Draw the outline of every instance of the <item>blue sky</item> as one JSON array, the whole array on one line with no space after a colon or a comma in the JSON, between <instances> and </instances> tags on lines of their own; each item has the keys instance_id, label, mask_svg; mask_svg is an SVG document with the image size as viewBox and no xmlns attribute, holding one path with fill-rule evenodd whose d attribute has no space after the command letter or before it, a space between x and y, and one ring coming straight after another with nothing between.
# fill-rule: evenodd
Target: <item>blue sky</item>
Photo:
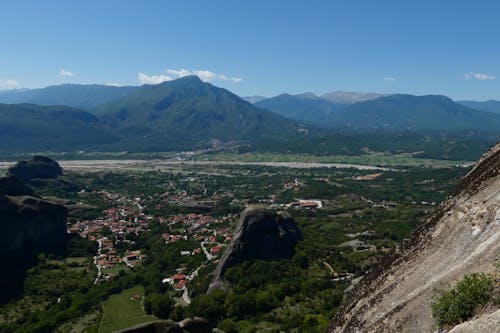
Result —
<instances>
[{"instance_id":1,"label":"blue sky","mask_svg":"<svg viewBox=\"0 0 500 333\"><path fill-rule=\"evenodd\" d=\"M404 1L365 0L327 1L232 0L132 1L123 0L45 1L1 0L0 5L0 88L32 88L64 83L91 83L133 85L170 79L189 73L196 73L206 80L239 94L272 96L283 92L296 93L311 91L319 94L336 90L391 93L444 94L456 99L500 99L500 1Z\"/></svg>"}]
</instances>

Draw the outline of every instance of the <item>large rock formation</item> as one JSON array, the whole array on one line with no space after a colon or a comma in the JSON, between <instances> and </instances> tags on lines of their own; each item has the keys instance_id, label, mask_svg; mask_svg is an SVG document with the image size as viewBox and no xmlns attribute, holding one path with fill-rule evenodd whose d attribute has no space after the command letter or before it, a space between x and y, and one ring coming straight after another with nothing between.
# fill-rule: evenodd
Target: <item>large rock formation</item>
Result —
<instances>
[{"instance_id":1,"label":"large rock formation","mask_svg":"<svg viewBox=\"0 0 500 333\"><path fill-rule=\"evenodd\" d=\"M68 192L76 192L80 190L76 185L59 178L59 176L63 176L63 170L57 162L45 156L34 156L32 160L28 161L18 161L15 165L8 169L9 173L16 176L17 178L33 187L39 187Z\"/></svg>"},{"instance_id":2,"label":"large rock formation","mask_svg":"<svg viewBox=\"0 0 500 333\"><path fill-rule=\"evenodd\" d=\"M432 298L436 287L444 287L454 284L468 274L475 272L494 273L500 251L500 143L480 160L459 185L450 198L440 205L432 216L415 230L409 239L390 253L377 268L362 278L346 297L346 304L330 326L329 332L433 332L435 329L431 311ZM484 317L457 328L457 332L471 332L480 327L495 327L490 320L498 320L498 310L493 314L486 313Z\"/></svg>"},{"instance_id":3,"label":"large rock formation","mask_svg":"<svg viewBox=\"0 0 500 333\"><path fill-rule=\"evenodd\" d=\"M44 200L36 196L31 189L22 183L14 175L8 175L0 179L0 260L5 268L4 272L0 276L0 284L7 287L0 294L0 302L8 300L22 290L25 271L35 263L37 254L41 252L47 252L57 254L64 254L66 250L66 226L68 210L63 206Z\"/></svg>"},{"instance_id":4,"label":"large rock formation","mask_svg":"<svg viewBox=\"0 0 500 333\"><path fill-rule=\"evenodd\" d=\"M209 288L209 292L218 289L224 289L223 275L228 268L249 260L257 259L266 260L290 259L294 254L294 248L296 243L303 238L292 217L287 212L275 212L271 210L259 207L249 207L242 212L230 244L222 256L220 261L214 273L214 280Z\"/></svg>"},{"instance_id":5,"label":"large rock formation","mask_svg":"<svg viewBox=\"0 0 500 333\"><path fill-rule=\"evenodd\" d=\"M61 253L65 251L66 237L66 229L67 209L63 206L49 202L37 197L24 195L20 196L14 196L0 195L0 252L3 256L23 254L29 255L39 252L50 252Z\"/></svg>"},{"instance_id":6,"label":"large rock formation","mask_svg":"<svg viewBox=\"0 0 500 333\"><path fill-rule=\"evenodd\" d=\"M34 156L32 160L28 161L18 161L15 165L8 169L8 172L14 175L19 179L24 182L28 182L34 179L55 179L63 174L62 169L59 164L55 161L47 157L41 156Z\"/></svg>"},{"instance_id":7,"label":"large rock formation","mask_svg":"<svg viewBox=\"0 0 500 333\"><path fill-rule=\"evenodd\" d=\"M9 174L0 178L0 256L23 255L35 253L44 251L60 253L64 251L65 247L66 234L67 210L64 206L47 201L37 197L33 191L12 174Z\"/></svg>"}]
</instances>

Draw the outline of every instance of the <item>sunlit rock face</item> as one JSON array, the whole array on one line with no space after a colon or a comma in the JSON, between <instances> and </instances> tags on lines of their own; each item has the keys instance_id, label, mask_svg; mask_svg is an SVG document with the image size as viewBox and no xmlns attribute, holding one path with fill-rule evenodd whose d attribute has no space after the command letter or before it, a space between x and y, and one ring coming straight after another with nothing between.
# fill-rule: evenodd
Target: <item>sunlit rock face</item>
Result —
<instances>
[{"instance_id":1,"label":"sunlit rock face","mask_svg":"<svg viewBox=\"0 0 500 333\"><path fill-rule=\"evenodd\" d=\"M248 260L269 260L290 259L294 254L294 248L296 243L303 238L292 217L287 212L275 212L271 210L259 207L249 207L242 212L230 244L222 256L220 261L214 273L214 279L209 288L209 292L219 289L224 289L227 287L223 281L223 275L227 269Z\"/></svg>"},{"instance_id":2,"label":"sunlit rock face","mask_svg":"<svg viewBox=\"0 0 500 333\"><path fill-rule=\"evenodd\" d=\"M361 279L346 297L346 301L343 308L332 322L328 332L435 332L431 309L432 298L436 288L455 284L466 275L476 272L494 273L500 251L500 143L491 150L485 154L458 186L450 198L441 204L430 218L416 229L408 240L393 250L382 262L379 266ZM485 312L481 320L475 319L469 324L456 329L458 333L469 327L492 327L491 320L498 320L498 311L493 313Z\"/></svg>"}]
</instances>

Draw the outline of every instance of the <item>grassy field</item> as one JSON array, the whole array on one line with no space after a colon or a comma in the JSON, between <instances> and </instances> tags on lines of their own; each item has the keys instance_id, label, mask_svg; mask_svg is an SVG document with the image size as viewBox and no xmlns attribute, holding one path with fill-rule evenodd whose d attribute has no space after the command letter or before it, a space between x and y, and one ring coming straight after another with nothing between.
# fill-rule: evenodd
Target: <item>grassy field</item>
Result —
<instances>
[{"instance_id":1,"label":"grassy field","mask_svg":"<svg viewBox=\"0 0 500 333\"><path fill-rule=\"evenodd\" d=\"M262 153L246 153L240 154L222 153L216 154L201 154L192 156L197 160L224 161L255 162L303 162L326 163L343 163L369 165L374 165L393 166L397 165L406 166L432 166L441 167L462 165L472 163L469 161L461 161L441 160L421 158L417 158L407 155L366 154L357 156L339 155L319 156L304 154L284 154Z\"/></svg>"},{"instance_id":2,"label":"grassy field","mask_svg":"<svg viewBox=\"0 0 500 333\"><path fill-rule=\"evenodd\" d=\"M121 293L116 295L112 295L109 299L103 302L103 314L101 322L99 326L99 333L108 333L112 332L139 324L151 321L156 319L154 316L146 315L143 309L142 302L143 301L130 298L134 295L139 295L144 296L144 288L141 286L136 286L132 288L125 290Z\"/></svg>"}]
</instances>

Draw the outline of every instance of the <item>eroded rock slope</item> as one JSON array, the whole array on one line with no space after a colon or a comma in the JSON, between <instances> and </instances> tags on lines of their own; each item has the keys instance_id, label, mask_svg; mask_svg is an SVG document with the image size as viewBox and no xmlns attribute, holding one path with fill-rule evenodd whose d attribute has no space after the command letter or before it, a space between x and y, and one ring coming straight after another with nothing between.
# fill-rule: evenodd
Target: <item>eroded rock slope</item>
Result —
<instances>
[{"instance_id":1,"label":"eroded rock slope","mask_svg":"<svg viewBox=\"0 0 500 333\"><path fill-rule=\"evenodd\" d=\"M449 286L462 279L465 275L476 272L494 273L500 253L500 143L487 153L486 153L463 180L449 199L442 203L431 217L414 231L409 239L391 252L376 269L365 276L346 297L346 303L343 309L331 323L328 332L434 332L435 328L431 310L432 299L436 288ZM487 318L498 318L498 310L496 315L492 313L486 313L484 318L476 318L476 324L482 327L491 327L491 321ZM460 332L470 331L465 324Z\"/></svg>"}]
</instances>

